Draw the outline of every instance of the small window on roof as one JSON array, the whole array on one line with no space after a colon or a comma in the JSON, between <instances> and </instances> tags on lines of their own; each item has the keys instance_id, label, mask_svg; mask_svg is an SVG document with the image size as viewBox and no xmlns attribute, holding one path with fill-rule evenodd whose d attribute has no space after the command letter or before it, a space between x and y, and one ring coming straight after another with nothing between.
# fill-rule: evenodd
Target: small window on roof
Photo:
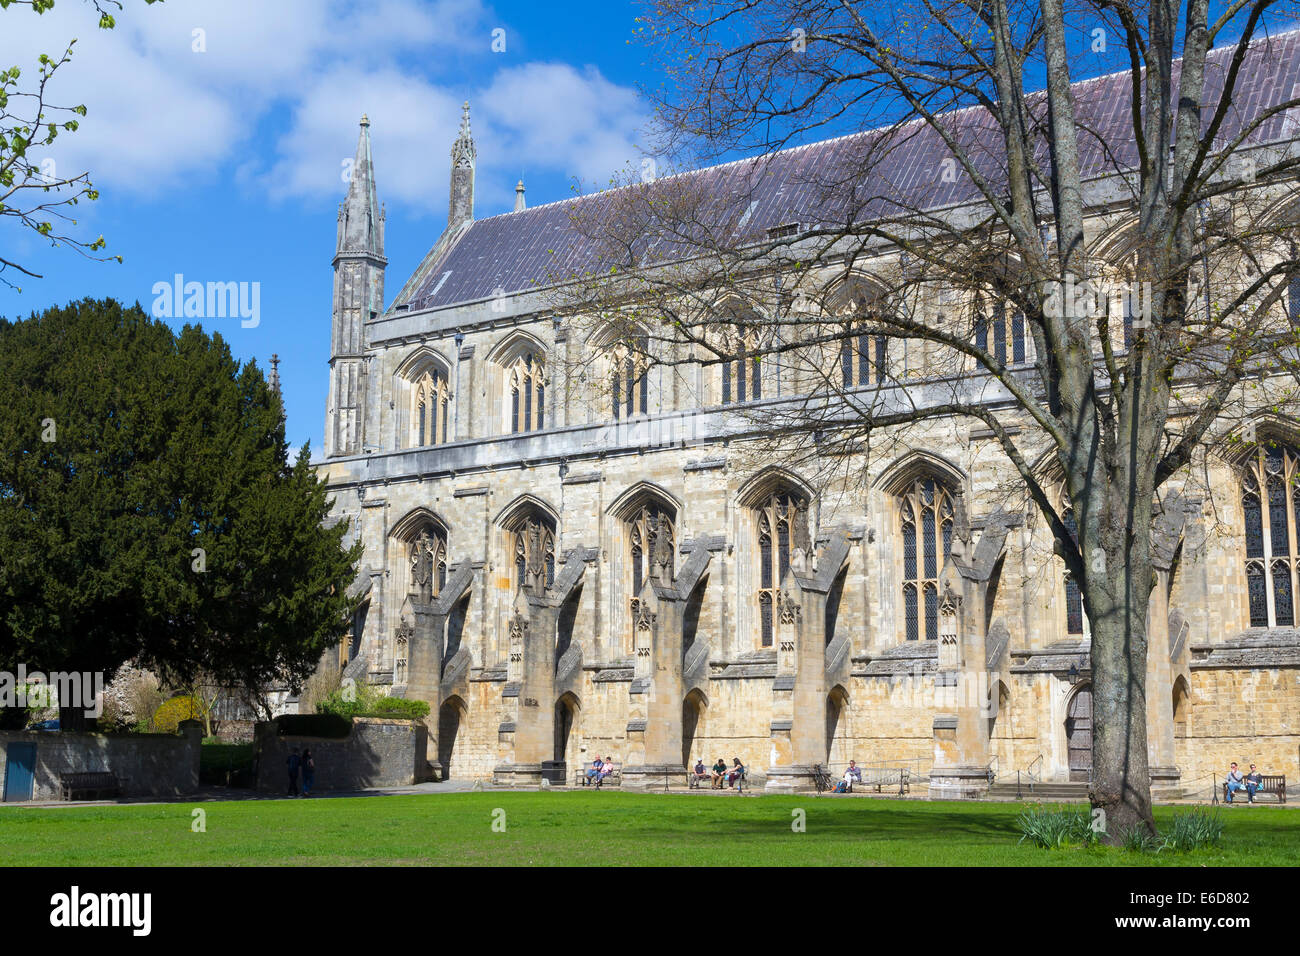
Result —
<instances>
[{"instance_id":1,"label":"small window on roof","mask_svg":"<svg viewBox=\"0 0 1300 956\"><path fill-rule=\"evenodd\" d=\"M768 238L777 239L797 235L801 232L799 223L793 222L772 227L767 230Z\"/></svg>"}]
</instances>

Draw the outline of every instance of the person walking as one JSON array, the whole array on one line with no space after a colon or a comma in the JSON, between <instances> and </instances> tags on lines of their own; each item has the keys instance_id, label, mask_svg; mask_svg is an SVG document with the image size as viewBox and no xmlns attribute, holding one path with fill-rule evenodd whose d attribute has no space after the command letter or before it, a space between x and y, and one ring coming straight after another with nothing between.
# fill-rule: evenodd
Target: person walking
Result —
<instances>
[{"instance_id":1,"label":"person walking","mask_svg":"<svg viewBox=\"0 0 1300 956\"><path fill-rule=\"evenodd\" d=\"M295 748L287 759L288 785L288 796L297 796L298 792L298 780L301 761L299 750Z\"/></svg>"},{"instance_id":2,"label":"person walking","mask_svg":"<svg viewBox=\"0 0 1300 956\"><path fill-rule=\"evenodd\" d=\"M301 759L302 784L302 797L308 797L314 785L315 766L313 756L309 748L305 748L303 752Z\"/></svg>"}]
</instances>

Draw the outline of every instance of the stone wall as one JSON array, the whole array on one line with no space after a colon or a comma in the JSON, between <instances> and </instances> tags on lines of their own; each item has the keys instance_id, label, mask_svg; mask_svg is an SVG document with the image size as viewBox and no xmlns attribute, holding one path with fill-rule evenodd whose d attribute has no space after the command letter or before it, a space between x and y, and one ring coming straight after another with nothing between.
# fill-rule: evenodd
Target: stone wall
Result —
<instances>
[{"instance_id":1,"label":"stone wall","mask_svg":"<svg viewBox=\"0 0 1300 956\"><path fill-rule=\"evenodd\" d=\"M0 732L0 782L5 778L8 745L12 743L35 743L37 748L33 800L60 800L59 775L69 773L106 771L116 774L123 797L176 796L192 793L198 788L202 726L198 722L184 721L179 735L155 734L140 735L10 731Z\"/></svg>"},{"instance_id":2,"label":"stone wall","mask_svg":"<svg viewBox=\"0 0 1300 956\"><path fill-rule=\"evenodd\" d=\"M948 716L930 677L909 685L884 663L908 646L901 503L916 480L935 479L961 498L975 548L990 520L1011 512L979 630L1004 629L1005 648L986 676L1001 700L990 720L986 759L1003 775L1030 768L1050 781L1069 777L1066 708L1089 677L1087 620L1072 625L1066 609L1065 568L1048 529L987 427L952 417L875 431L869 448L802 457L764 436L781 402L807 385L782 362L764 362L762 401L722 405L718 367L664 364L650 370L646 411L613 422L600 334L593 317L556 316L553 297L544 289L428 310L393 310L365 321L368 382L363 415L365 454L328 456L319 467L334 500L334 517L351 519L350 539L364 544L358 583L369 603L360 618L358 678L389 684L399 670L396 634L411 583L410 545L426 527L445 541L448 567L469 567L473 579L459 605L456 641L470 659L464 684L435 694L429 729L448 728L442 756L450 777L489 778L511 749L517 698L506 695L511 623L517 587L510 522L524 510L553 527L556 560L576 550L593 553L575 597L571 641L581 649L582 678L570 689L576 718L563 756L572 768L598 754L623 761L631 748L633 637L629 507L651 500L673 517L679 568L693 542L713 541L693 640L707 648L704 710L684 761L740 758L758 770L774 761L775 646L762 644L755 490L778 481L808 498L808 530L814 542L843 531L849 538L835 633L848 635L851 677L836 676L842 707L827 734L827 762L904 763L924 774L935 757L935 719ZM1250 628L1240 474L1230 442L1206 453L1162 491L1162 500L1186 504L1181 547L1168 575L1162 606L1185 622L1186 636L1165 643L1165 615L1153 623L1151 686L1152 767L1176 763L1189 783L1237 758L1299 775L1300 636L1275 634L1260 638L1291 648L1280 667L1261 654L1220 673L1189 661L1188 646L1228 646ZM891 383L881 400L926 406L959 396L990 402L1028 460L1052 462L1034 424L961 369L931 367L928 349L901 340L890 348ZM533 352L546 368L545 430L512 434L507 369L520 347ZM436 366L451 386L448 441L416 448L410 369ZM1167 719L1171 680L1190 686L1191 702L1181 720ZM1260 435L1296 440L1284 422L1260 418ZM1106 214L1092 225L1099 236L1120 222ZM974 654L960 666L973 674L985 663ZM827 269L812 286L837 282L837 269ZM1048 495L1063 493L1046 473ZM554 708L558 694L535 705Z\"/></svg>"},{"instance_id":3,"label":"stone wall","mask_svg":"<svg viewBox=\"0 0 1300 956\"><path fill-rule=\"evenodd\" d=\"M350 734L344 738L328 738L298 735L279 735L279 720L258 723L255 732L254 769L257 790L270 793L285 793L288 787L287 758L292 751L312 750L316 770L314 789L318 791L350 791L369 788L408 786L427 778L428 729L422 721L355 718Z\"/></svg>"}]
</instances>

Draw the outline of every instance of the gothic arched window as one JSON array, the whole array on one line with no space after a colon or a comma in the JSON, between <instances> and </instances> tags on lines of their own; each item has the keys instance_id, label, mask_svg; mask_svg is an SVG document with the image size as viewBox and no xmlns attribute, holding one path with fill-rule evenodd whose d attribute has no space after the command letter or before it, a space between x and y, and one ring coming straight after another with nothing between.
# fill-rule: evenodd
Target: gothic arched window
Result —
<instances>
[{"instance_id":1,"label":"gothic arched window","mask_svg":"<svg viewBox=\"0 0 1300 956\"><path fill-rule=\"evenodd\" d=\"M422 603L431 603L446 583L447 571L447 546L445 538L436 527L430 525L422 530L408 546L408 557L410 580L410 593Z\"/></svg>"},{"instance_id":2,"label":"gothic arched window","mask_svg":"<svg viewBox=\"0 0 1300 956\"><path fill-rule=\"evenodd\" d=\"M661 569L663 583L667 584L672 581L675 548L676 544L673 515L655 502L648 502L640 507L628 522L629 560L631 575L631 593L634 599L639 595L645 583L656 571L656 566Z\"/></svg>"},{"instance_id":3,"label":"gothic arched window","mask_svg":"<svg viewBox=\"0 0 1300 956\"><path fill-rule=\"evenodd\" d=\"M1259 448L1245 464L1242 486L1242 496L1246 538L1246 557L1245 566L1250 623L1252 627L1295 626L1294 600L1297 568L1296 515L1300 499L1297 477L1300 455L1291 447L1268 443Z\"/></svg>"},{"instance_id":4,"label":"gothic arched window","mask_svg":"<svg viewBox=\"0 0 1300 956\"><path fill-rule=\"evenodd\" d=\"M809 551L807 523L807 503L803 496L791 491L782 491L771 495L755 508L759 563L757 598L759 607L761 647L773 646L777 595L783 578L789 566L792 549L799 548Z\"/></svg>"},{"instance_id":5,"label":"gothic arched window","mask_svg":"<svg viewBox=\"0 0 1300 956\"><path fill-rule=\"evenodd\" d=\"M756 334L751 330L742 333L736 337L731 350L735 356L722 364L721 404L728 404L759 400L762 396L762 385L760 351Z\"/></svg>"},{"instance_id":6,"label":"gothic arched window","mask_svg":"<svg viewBox=\"0 0 1300 956\"><path fill-rule=\"evenodd\" d=\"M952 497L944 485L930 477L914 481L912 488L902 495L899 509L900 525L903 541L903 597L906 640L937 639L939 632L939 576L950 555L954 515Z\"/></svg>"},{"instance_id":7,"label":"gothic arched window","mask_svg":"<svg viewBox=\"0 0 1300 956\"><path fill-rule=\"evenodd\" d=\"M850 330L848 335L840 341L840 361L843 384L845 388L882 384L885 380L887 337Z\"/></svg>"},{"instance_id":8,"label":"gothic arched window","mask_svg":"<svg viewBox=\"0 0 1300 956\"><path fill-rule=\"evenodd\" d=\"M415 445L419 447L440 444L449 441L448 412L451 393L446 378L438 368L425 371L421 377L415 381L412 393L413 399L412 422L415 427Z\"/></svg>"},{"instance_id":9,"label":"gothic arched window","mask_svg":"<svg viewBox=\"0 0 1300 956\"><path fill-rule=\"evenodd\" d=\"M538 430L544 427L545 375L544 360L530 351L516 358L508 370L508 393L511 411L511 433L517 433Z\"/></svg>"},{"instance_id":10,"label":"gothic arched window","mask_svg":"<svg viewBox=\"0 0 1300 956\"><path fill-rule=\"evenodd\" d=\"M998 301L993 304L991 320L981 311L977 312L975 319L974 337L976 347L989 353L999 365L1022 363L1026 361L1026 337L1024 316L1020 311L1008 309L1005 303Z\"/></svg>"},{"instance_id":11,"label":"gothic arched window","mask_svg":"<svg viewBox=\"0 0 1300 956\"><path fill-rule=\"evenodd\" d=\"M607 357L610 367L610 391L614 421L646 413L648 409L648 378L645 354L648 341L645 337L625 343L620 343L609 349Z\"/></svg>"},{"instance_id":12,"label":"gothic arched window","mask_svg":"<svg viewBox=\"0 0 1300 956\"><path fill-rule=\"evenodd\" d=\"M635 649L635 630L641 620L641 595L648 581L656 577L663 585L672 585L676 542L674 513L654 500L649 500L642 504L625 519L628 570L627 577L631 630L628 651Z\"/></svg>"},{"instance_id":13,"label":"gothic arched window","mask_svg":"<svg viewBox=\"0 0 1300 956\"><path fill-rule=\"evenodd\" d=\"M553 587L555 574L555 529L549 520L537 514L530 514L518 523L510 533L512 561L515 588L527 583L534 586Z\"/></svg>"}]
</instances>

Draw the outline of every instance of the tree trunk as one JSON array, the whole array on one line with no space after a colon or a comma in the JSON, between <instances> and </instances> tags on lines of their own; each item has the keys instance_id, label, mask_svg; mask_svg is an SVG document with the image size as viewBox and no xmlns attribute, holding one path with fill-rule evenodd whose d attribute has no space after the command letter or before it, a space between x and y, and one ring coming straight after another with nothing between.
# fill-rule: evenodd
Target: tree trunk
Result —
<instances>
[{"instance_id":1,"label":"tree trunk","mask_svg":"<svg viewBox=\"0 0 1300 956\"><path fill-rule=\"evenodd\" d=\"M1106 575L1106 587L1098 587L1090 614L1093 705L1091 806L1103 814L1094 816L1095 826L1104 831L1103 842L1117 846L1127 831L1139 826L1154 834L1147 745L1146 698L1147 620L1150 586L1149 562L1130 553L1130 560Z\"/></svg>"}]
</instances>

